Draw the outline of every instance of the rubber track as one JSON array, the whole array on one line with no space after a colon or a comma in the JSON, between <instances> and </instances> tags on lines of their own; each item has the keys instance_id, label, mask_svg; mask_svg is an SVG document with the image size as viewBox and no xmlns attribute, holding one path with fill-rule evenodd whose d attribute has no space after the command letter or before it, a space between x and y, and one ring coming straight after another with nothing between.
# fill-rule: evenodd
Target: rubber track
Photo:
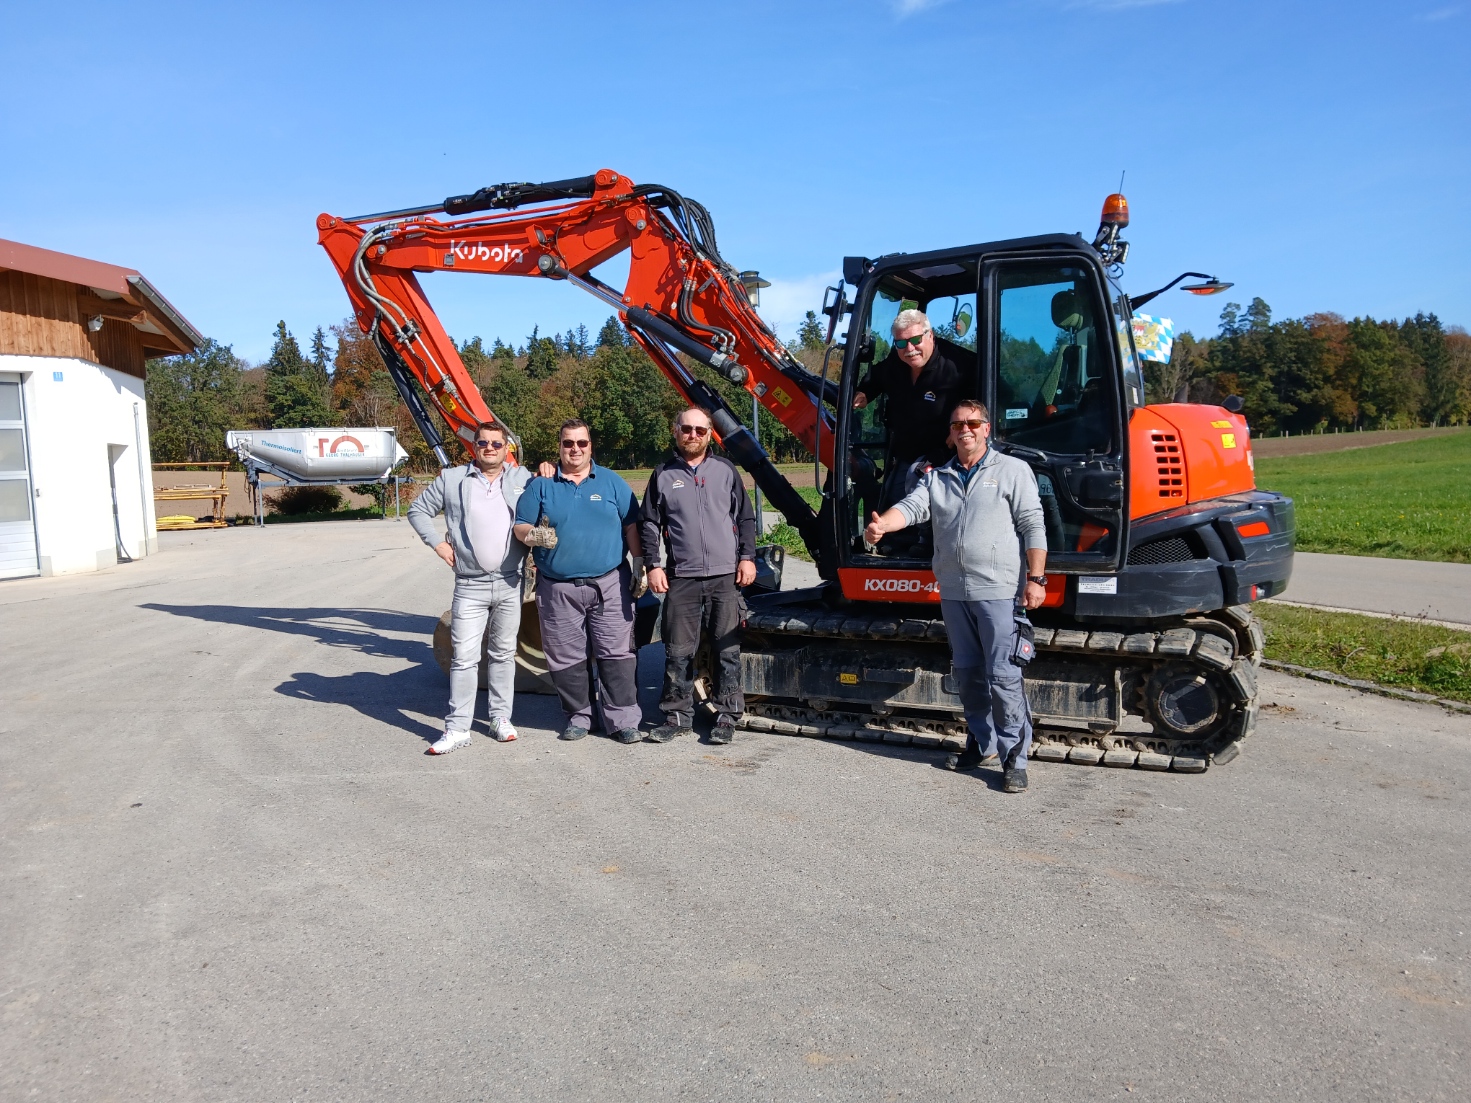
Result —
<instances>
[{"instance_id":1,"label":"rubber track","mask_svg":"<svg viewBox=\"0 0 1471 1103\"><path fill-rule=\"evenodd\" d=\"M1230 708L1226 720L1202 741L1183 740L1157 729L1152 733L1119 732L1095 733L1037 726L1030 757L1042 760L1111 767L1198 772L1235 758L1257 722L1256 671L1261 661L1264 639L1261 626L1249 605L1242 605L1149 630L1123 627L1035 628L1038 654L1072 661L1100 659L1100 675L1112 675L1104 656L1118 656L1132 669L1170 663L1194 667L1210 679ZM885 743L953 753L964 749L965 722L905 714L879 719L869 712L814 711L796 702L752 700L740 725L751 730L800 736ZM751 614L746 630L776 635L878 641L948 643L943 619L897 617L888 612L835 612L810 607Z\"/></svg>"}]
</instances>

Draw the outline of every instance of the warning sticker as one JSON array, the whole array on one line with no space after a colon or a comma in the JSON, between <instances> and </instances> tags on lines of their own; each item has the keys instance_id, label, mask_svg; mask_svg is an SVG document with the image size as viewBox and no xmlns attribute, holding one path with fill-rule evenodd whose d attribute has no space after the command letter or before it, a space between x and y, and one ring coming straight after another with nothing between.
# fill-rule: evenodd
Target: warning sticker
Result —
<instances>
[{"instance_id":1,"label":"warning sticker","mask_svg":"<svg viewBox=\"0 0 1471 1103\"><path fill-rule=\"evenodd\" d=\"M785 392L782 388L776 387L771 392L772 396L778 403L784 407L789 406L792 400L791 396Z\"/></svg>"},{"instance_id":2,"label":"warning sticker","mask_svg":"<svg viewBox=\"0 0 1471 1103\"><path fill-rule=\"evenodd\" d=\"M1008 408L1005 412L1005 418L1009 421L1026 419L1029 414L1028 408Z\"/></svg>"},{"instance_id":3,"label":"warning sticker","mask_svg":"<svg viewBox=\"0 0 1471 1103\"><path fill-rule=\"evenodd\" d=\"M1223 448L1233 449L1237 447L1236 440L1234 433L1223 433L1221 436L1221 444Z\"/></svg>"},{"instance_id":4,"label":"warning sticker","mask_svg":"<svg viewBox=\"0 0 1471 1103\"><path fill-rule=\"evenodd\" d=\"M1117 593L1117 578L1113 576L1080 576L1078 580L1077 593L1082 594L1113 595Z\"/></svg>"}]
</instances>

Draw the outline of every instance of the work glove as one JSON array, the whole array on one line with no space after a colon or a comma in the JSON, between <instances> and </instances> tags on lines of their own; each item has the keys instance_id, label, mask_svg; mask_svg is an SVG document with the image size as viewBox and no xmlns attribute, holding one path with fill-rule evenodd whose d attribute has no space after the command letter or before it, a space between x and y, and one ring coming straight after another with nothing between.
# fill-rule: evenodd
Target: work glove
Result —
<instances>
[{"instance_id":1,"label":"work glove","mask_svg":"<svg viewBox=\"0 0 1471 1103\"><path fill-rule=\"evenodd\" d=\"M632 570L632 595L635 601L639 599L648 591L648 573L645 567L643 556L632 556L631 560Z\"/></svg>"},{"instance_id":2,"label":"work glove","mask_svg":"<svg viewBox=\"0 0 1471 1103\"><path fill-rule=\"evenodd\" d=\"M556 548L558 541L557 531L543 517L537 524L530 529L523 541L528 547L539 547L549 549Z\"/></svg>"}]
</instances>

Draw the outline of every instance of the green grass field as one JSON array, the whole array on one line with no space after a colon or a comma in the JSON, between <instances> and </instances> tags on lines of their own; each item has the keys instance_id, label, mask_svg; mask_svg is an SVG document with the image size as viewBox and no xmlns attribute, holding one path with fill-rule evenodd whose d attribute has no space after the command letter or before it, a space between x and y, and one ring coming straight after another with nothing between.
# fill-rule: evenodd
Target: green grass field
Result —
<instances>
[{"instance_id":1,"label":"green grass field","mask_svg":"<svg viewBox=\"0 0 1471 1103\"><path fill-rule=\"evenodd\" d=\"M1257 460L1257 486L1282 492L1295 499L1298 528L1297 549L1304 551L1438 561L1471 562L1471 430L1433 439L1312 455Z\"/></svg>"},{"instance_id":2,"label":"green grass field","mask_svg":"<svg viewBox=\"0 0 1471 1103\"><path fill-rule=\"evenodd\" d=\"M1414 690L1461 701L1471 701L1471 633L1418 622L1321 611L1265 602L1254 607L1266 630L1266 658L1385 685Z\"/></svg>"}]
</instances>

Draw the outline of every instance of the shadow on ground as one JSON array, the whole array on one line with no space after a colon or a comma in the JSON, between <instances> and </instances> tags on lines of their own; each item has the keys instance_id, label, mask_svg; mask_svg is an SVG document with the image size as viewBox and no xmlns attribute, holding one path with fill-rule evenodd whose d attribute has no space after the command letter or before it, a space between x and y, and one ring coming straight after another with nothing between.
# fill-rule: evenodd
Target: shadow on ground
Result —
<instances>
[{"instance_id":1,"label":"shadow on ground","mask_svg":"<svg viewBox=\"0 0 1471 1103\"><path fill-rule=\"evenodd\" d=\"M446 709L447 681L434 660L430 642L436 622L434 617L379 609L250 607L219 605L173 605L146 602L140 607L192 619L309 637L329 647L349 649L371 657L400 659L413 665L388 674L363 670L334 677L307 671L298 672L276 687L276 693L301 700L349 706L367 717L432 742L441 734L441 726L426 724L409 713L438 715Z\"/></svg>"}]
</instances>

